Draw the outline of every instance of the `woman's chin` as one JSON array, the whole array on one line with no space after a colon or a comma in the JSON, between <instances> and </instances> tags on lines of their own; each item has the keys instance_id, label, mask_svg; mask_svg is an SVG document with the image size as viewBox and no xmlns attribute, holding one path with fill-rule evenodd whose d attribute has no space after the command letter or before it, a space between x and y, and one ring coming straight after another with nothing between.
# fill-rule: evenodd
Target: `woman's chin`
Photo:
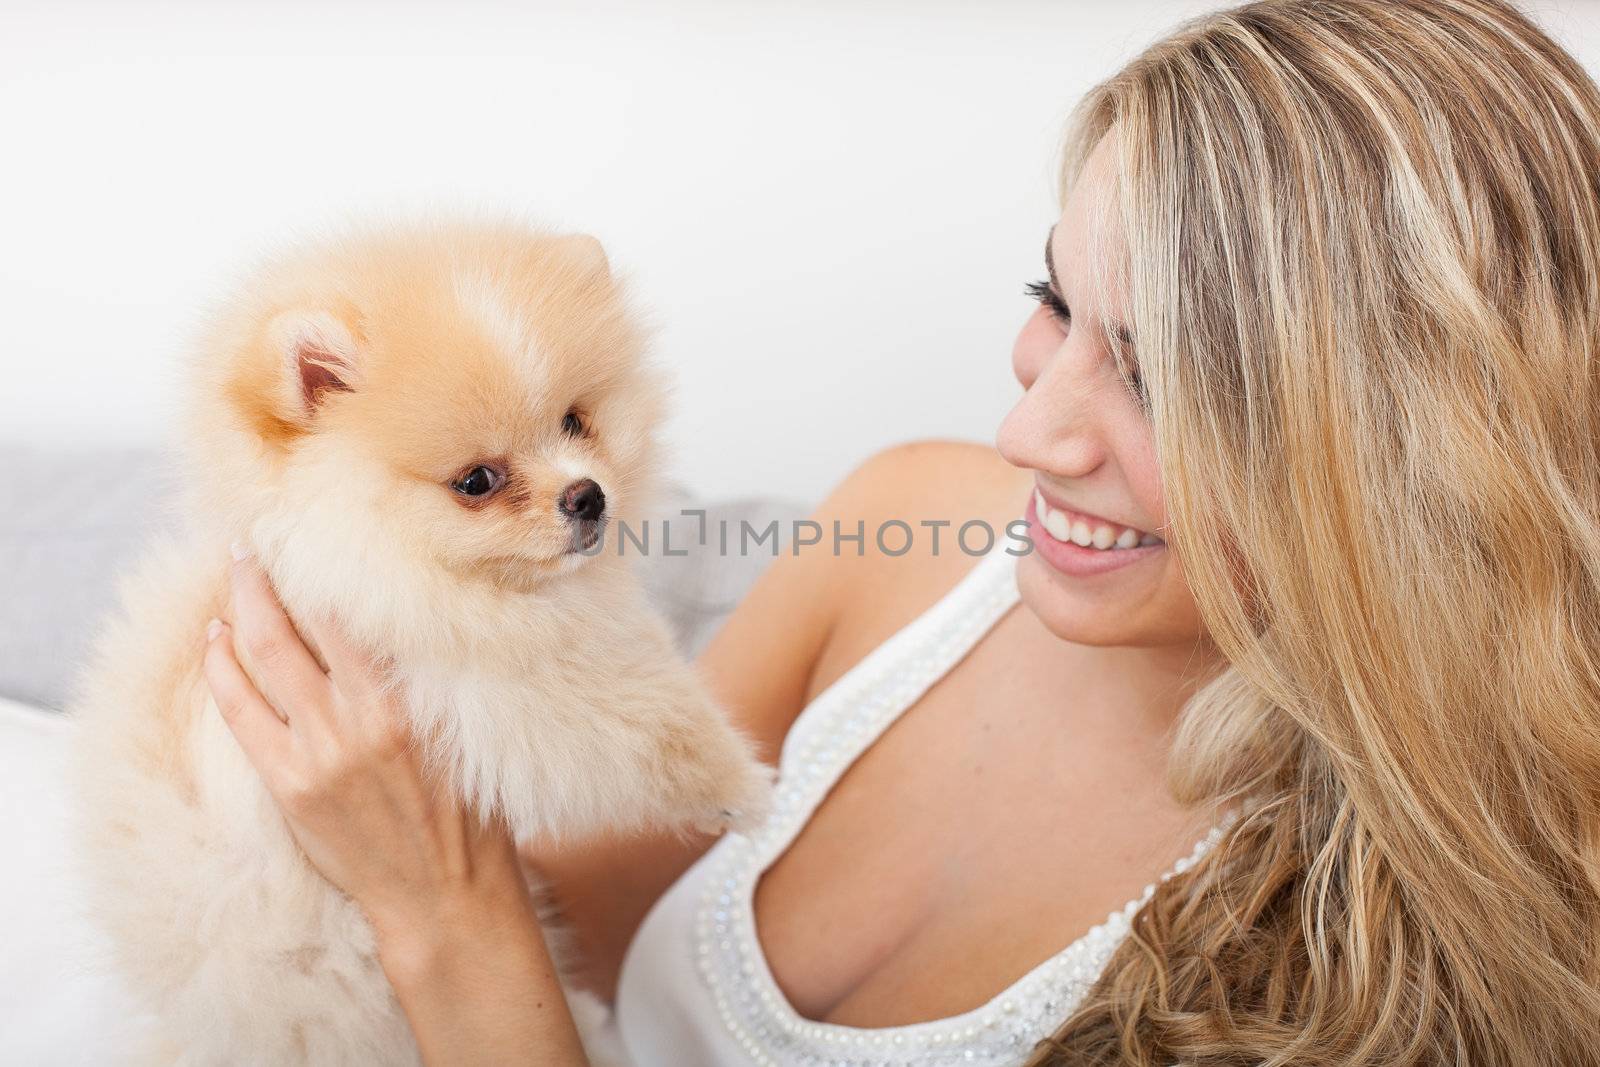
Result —
<instances>
[{"instance_id":1,"label":"woman's chin","mask_svg":"<svg viewBox=\"0 0 1600 1067\"><path fill-rule=\"evenodd\" d=\"M1016 575L1020 599L1036 615L1046 630L1061 639L1088 646L1171 647L1191 648L1206 639L1206 627L1186 586L1158 576L1139 582L1082 581L1055 568L1035 551L1018 559ZM1134 568L1128 568L1127 574L1131 579Z\"/></svg>"},{"instance_id":2,"label":"woman's chin","mask_svg":"<svg viewBox=\"0 0 1600 1067\"><path fill-rule=\"evenodd\" d=\"M1062 639L1085 645L1104 646L1144 644L1148 636L1137 622L1142 615L1142 598L1129 596L1129 590L1082 582L1053 568L1038 552L1032 552L1018 559L1016 575L1020 599L1034 613L1049 632Z\"/></svg>"}]
</instances>

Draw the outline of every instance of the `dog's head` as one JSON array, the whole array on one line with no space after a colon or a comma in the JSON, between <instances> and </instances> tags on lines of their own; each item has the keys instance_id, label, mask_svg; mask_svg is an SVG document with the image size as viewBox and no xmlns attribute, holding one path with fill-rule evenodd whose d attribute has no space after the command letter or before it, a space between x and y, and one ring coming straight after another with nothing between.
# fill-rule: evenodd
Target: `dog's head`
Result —
<instances>
[{"instance_id":1,"label":"dog's head","mask_svg":"<svg viewBox=\"0 0 1600 1067\"><path fill-rule=\"evenodd\" d=\"M588 236L555 234L512 224L434 223L368 228L300 247L264 266L215 320L203 346L194 446L220 454L219 477L249 482L214 487L247 527L308 521L335 544L373 536L461 577L523 591L584 564L609 522L633 518L652 479L664 392L659 372L643 358L643 338L598 242Z\"/></svg>"}]
</instances>

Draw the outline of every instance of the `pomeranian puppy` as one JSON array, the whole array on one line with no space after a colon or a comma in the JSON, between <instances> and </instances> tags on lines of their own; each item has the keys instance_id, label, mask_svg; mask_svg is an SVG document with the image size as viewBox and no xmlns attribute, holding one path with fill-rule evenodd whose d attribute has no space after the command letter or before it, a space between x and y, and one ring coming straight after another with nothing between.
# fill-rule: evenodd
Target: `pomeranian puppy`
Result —
<instances>
[{"instance_id":1,"label":"pomeranian puppy","mask_svg":"<svg viewBox=\"0 0 1600 1067\"><path fill-rule=\"evenodd\" d=\"M243 541L256 553L292 620L330 613L367 649L388 659L426 756L465 802L524 837L566 838L647 828L750 828L761 821L772 777L676 651L622 555L602 542L608 521L640 521L656 467L665 385L598 241L504 222L438 220L359 227L269 259L208 320L187 370L179 532L156 542L119 587L121 608L103 624L69 710L77 722L76 824L94 917L108 934L115 965L150 1008L151 1038L142 1058L170 1064L372 1065L416 1062L415 1042L375 956L373 934L357 907L312 869L211 700L202 669L206 620L227 615L229 543ZM246 648L234 650L256 681Z\"/></svg>"}]
</instances>

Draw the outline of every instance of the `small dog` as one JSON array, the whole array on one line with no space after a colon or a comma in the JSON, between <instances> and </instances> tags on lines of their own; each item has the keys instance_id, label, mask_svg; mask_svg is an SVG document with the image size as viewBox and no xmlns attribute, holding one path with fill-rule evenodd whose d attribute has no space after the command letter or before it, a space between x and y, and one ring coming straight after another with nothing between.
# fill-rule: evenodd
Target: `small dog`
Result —
<instances>
[{"instance_id":1,"label":"small dog","mask_svg":"<svg viewBox=\"0 0 1600 1067\"><path fill-rule=\"evenodd\" d=\"M391 662L420 744L462 799L485 816L505 819L517 837L577 838L602 831L758 825L772 778L678 654L624 559L601 544L606 522L639 520L654 476L665 387L598 241L503 221L434 220L353 228L270 259L207 321L189 371L180 532L156 543L120 587L121 609L102 627L70 710L78 722L76 827L95 917L108 933L115 962L155 1017L148 1057L164 1063L368 1065L416 1063L415 1042L375 956L373 934L356 906L311 868L211 700L201 667L206 619L225 614L230 541L252 547L292 620L332 614L358 642Z\"/></svg>"}]
</instances>

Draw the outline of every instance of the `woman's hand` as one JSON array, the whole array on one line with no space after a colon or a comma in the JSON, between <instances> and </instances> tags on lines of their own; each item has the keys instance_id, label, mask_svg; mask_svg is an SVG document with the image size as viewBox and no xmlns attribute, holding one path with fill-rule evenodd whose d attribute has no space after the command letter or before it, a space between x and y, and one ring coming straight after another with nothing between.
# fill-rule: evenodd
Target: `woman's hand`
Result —
<instances>
[{"instance_id":1,"label":"woman's hand","mask_svg":"<svg viewBox=\"0 0 1600 1067\"><path fill-rule=\"evenodd\" d=\"M449 794L426 779L408 729L401 694L383 689L384 664L365 655L332 620L302 620L330 667L324 672L287 617L261 568L250 558L233 564L232 577L234 625L212 624L204 669L218 708L284 814L297 841L319 871L360 905L382 936L417 925L443 898L518 885L512 868L501 869L510 847L505 833L468 817ZM265 692L257 692L234 655L235 644L248 655Z\"/></svg>"},{"instance_id":2,"label":"woman's hand","mask_svg":"<svg viewBox=\"0 0 1600 1067\"><path fill-rule=\"evenodd\" d=\"M584 1062L508 832L500 825L484 825L427 775L407 725L402 695L385 685L387 663L364 653L332 619L300 620L329 666L325 672L288 619L259 564L247 556L231 567L233 626L214 619L208 629L204 671L219 711L281 809L296 840L317 869L358 904L375 928L380 956L429 1062ZM235 656L235 646L245 651L264 692L256 690Z\"/></svg>"}]
</instances>

